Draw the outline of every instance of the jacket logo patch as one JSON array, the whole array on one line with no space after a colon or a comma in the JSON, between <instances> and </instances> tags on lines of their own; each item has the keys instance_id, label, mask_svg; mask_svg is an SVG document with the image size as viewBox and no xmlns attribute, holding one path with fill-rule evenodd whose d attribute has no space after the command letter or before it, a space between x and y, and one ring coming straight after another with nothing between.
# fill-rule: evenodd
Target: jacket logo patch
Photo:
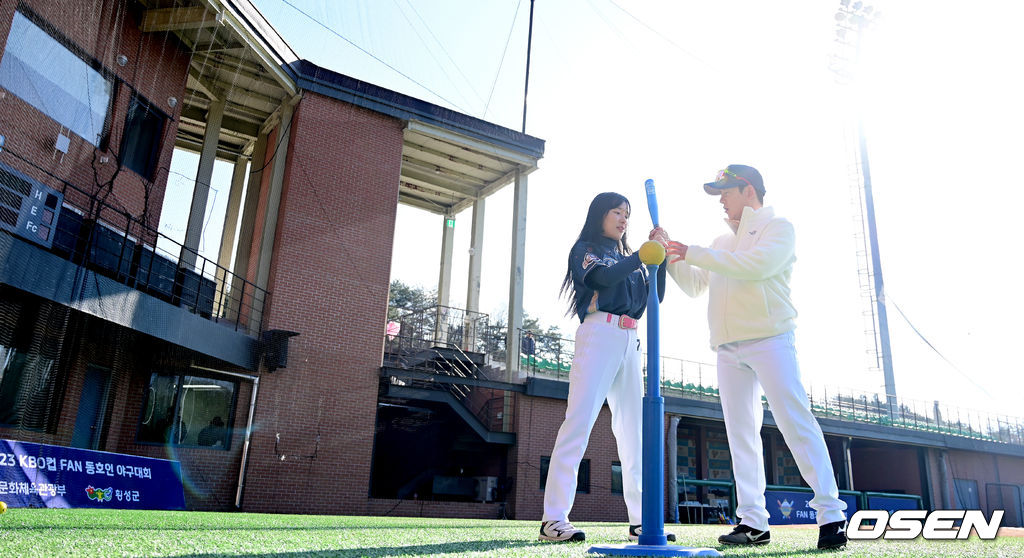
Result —
<instances>
[{"instance_id":1,"label":"jacket logo patch","mask_svg":"<svg viewBox=\"0 0 1024 558\"><path fill-rule=\"evenodd\" d=\"M596 263L600 262L600 258L591 252L589 252L585 255L582 265L584 271Z\"/></svg>"},{"instance_id":2,"label":"jacket logo patch","mask_svg":"<svg viewBox=\"0 0 1024 558\"><path fill-rule=\"evenodd\" d=\"M756 234L758 231L756 230L752 230L751 232L750 230L748 234L752 236Z\"/></svg>"}]
</instances>

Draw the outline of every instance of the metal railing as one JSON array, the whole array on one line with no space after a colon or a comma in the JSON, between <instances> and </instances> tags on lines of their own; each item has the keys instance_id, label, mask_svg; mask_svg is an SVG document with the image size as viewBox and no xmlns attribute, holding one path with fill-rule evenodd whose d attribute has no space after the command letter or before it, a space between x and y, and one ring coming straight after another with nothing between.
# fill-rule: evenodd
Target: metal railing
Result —
<instances>
[{"instance_id":1,"label":"metal railing","mask_svg":"<svg viewBox=\"0 0 1024 558\"><path fill-rule=\"evenodd\" d=\"M1011 416L901 397L897 397L895 405L890 408L880 394L837 388L812 388L808 392L812 412L819 417L938 433L1011 444L1024 445L1024 418ZM716 365L676 358L661 356L661 388L663 395L694 399L715 399L719 397ZM528 376L568 381L574 350L574 340L534 334L536 349L533 355L520 354L520 369ZM518 337L521 345L526 332L520 331ZM647 362L645 352L643 360L645 378ZM763 404L768 408L766 400L762 397Z\"/></svg>"},{"instance_id":2,"label":"metal railing","mask_svg":"<svg viewBox=\"0 0 1024 558\"><path fill-rule=\"evenodd\" d=\"M1018 417L899 397L891 407L879 394L840 388L812 388L807 391L812 412L818 417L937 433L1010 444L1024 445L1024 419ZM523 344L527 331L519 330L516 338L520 350L519 367L519 382L532 377L568 381L575 347L572 339L530 332L534 342ZM661 370L661 391L667 396L694 399L715 399L719 398L716 365L676 358L661 356L660 360ZM423 337L413 337L414 341L423 344L445 344L454 347L460 346L450 341L470 338L464 333L451 335L446 339L437 336L436 332L451 331L452 326L460 326L467 320L466 315L457 309L442 307L408 312L401 323L402 332L409 328ZM474 348L498 360L504 359L503 326L486 324L486 314L470 315L472 328L465 330L476 332ZM646 353L643 359L646 378ZM763 404L768 408L766 400L762 397ZM395 343L396 337L387 342Z\"/></svg>"},{"instance_id":3,"label":"metal railing","mask_svg":"<svg viewBox=\"0 0 1024 558\"><path fill-rule=\"evenodd\" d=\"M937 401L924 401L897 396L895 405L890 407L878 393L869 393L845 389L812 387L808 392L812 411L817 415L823 417L953 435L1004 443L1024 445L1024 420L1018 417L942 404Z\"/></svg>"},{"instance_id":4,"label":"metal railing","mask_svg":"<svg viewBox=\"0 0 1024 558\"><path fill-rule=\"evenodd\" d=\"M567 381L575 350L573 339L531 333L534 340L535 350L533 354L526 354L523 341L527 332L520 329L518 337L521 349L520 360L520 370L526 373L527 377L541 377ZM717 377L715 365L671 357L661 356L661 389L668 395L699 397L717 397ZM642 354L643 371L646 378L647 362L646 352Z\"/></svg>"},{"instance_id":5,"label":"metal railing","mask_svg":"<svg viewBox=\"0 0 1024 558\"><path fill-rule=\"evenodd\" d=\"M569 373L574 353L574 340L532 332L527 330L519 329L517 333L517 343L520 348L520 372L525 373L527 377L542 377L568 381ZM529 343L524 341L528 333L533 340L532 352L529 352Z\"/></svg>"},{"instance_id":6,"label":"metal railing","mask_svg":"<svg viewBox=\"0 0 1024 558\"><path fill-rule=\"evenodd\" d=\"M487 351L503 351L504 346L488 334L488 315L444 306L438 306L397 313L394 308L390 314L398 316L385 327L384 366L392 368L421 371L440 376L448 376L445 381L416 380L412 382L419 387L445 390L477 418L487 430L495 432L508 432L512 431L514 409L503 390L483 387L472 381L459 383L458 379L475 380L485 379L478 361L482 361ZM389 381L408 384L407 380L393 376Z\"/></svg>"},{"instance_id":7,"label":"metal railing","mask_svg":"<svg viewBox=\"0 0 1024 558\"><path fill-rule=\"evenodd\" d=\"M91 193L72 183L47 173L51 186L64 195L64 203L58 214L50 250L64 258L124 284L186 309L209 320L228 324L251 335L258 335L262 329L262 318L271 294L253 283L176 242L125 210L114 207L105 201L106 197ZM196 256L196 265L185 265L178 261L182 254L187 252ZM172 246L177 253L158 248L158 244ZM24 157L11 153L15 157L30 164Z\"/></svg>"},{"instance_id":8,"label":"metal railing","mask_svg":"<svg viewBox=\"0 0 1024 558\"><path fill-rule=\"evenodd\" d=\"M457 347L465 351L484 353L489 350L486 328L488 323L488 314L472 312L457 308L439 305L420 309L410 310L399 313L396 319L390 321L398 326L394 331L400 336L421 341L424 346L436 346Z\"/></svg>"}]
</instances>

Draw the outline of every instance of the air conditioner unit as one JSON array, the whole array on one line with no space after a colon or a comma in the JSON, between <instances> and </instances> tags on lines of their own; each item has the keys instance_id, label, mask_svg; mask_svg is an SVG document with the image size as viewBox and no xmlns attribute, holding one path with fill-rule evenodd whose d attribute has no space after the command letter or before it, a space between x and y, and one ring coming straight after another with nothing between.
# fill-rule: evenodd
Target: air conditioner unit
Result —
<instances>
[{"instance_id":1,"label":"air conditioner unit","mask_svg":"<svg viewBox=\"0 0 1024 558\"><path fill-rule=\"evenodd\" d=\"M485 502L490 502L495 500L497 495L497 477L493 476L483 476L479 477L474 477L476 484L476 501Z\"/></svg>"}]
</instances>

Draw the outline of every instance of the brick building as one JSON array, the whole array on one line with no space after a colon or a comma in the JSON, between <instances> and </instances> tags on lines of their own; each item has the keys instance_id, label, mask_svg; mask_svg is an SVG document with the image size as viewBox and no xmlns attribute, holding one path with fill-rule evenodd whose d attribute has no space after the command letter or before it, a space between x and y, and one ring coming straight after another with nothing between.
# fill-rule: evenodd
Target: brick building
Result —
<instances>
[{"instance_id":1,"label":"brick building","mask_svg":"<svg viewBox=\"0 0 1024 558\"><path fill-rule=\"evenodd\" d=\"M4 0L0 5L0 198L0 348L5 359L0 382L0 437L181 461L188 509L279 512L540 518L546 462L564 412L567 383L562 366L521 365L517 348L522 320L522 271L527 181L544 152L544 141L348 77L300 59L247 0L106 0L86 7L72 1ZM842 489L917 497L924 507L1007 507L1021 523L1020 487L1024 484L1024 450L1019 422L942 421L934 411L894 415L869 404L815 400ZM682 484L667 490L667 499L701 509L730 507L731 466L717 398L703 383L666 385L668 468ZM440 227L439 306L394 317L401 333L385 335L396 214L399 202L437 213ZM485 199L504 186L515 188L509 326L495 328L477 310ZM626 517L607 408L600 415L585 457L574 519L618 521ZM170 243L157 232L174 148L200 153L199 171L184 243ZM235 164L218 258L202 257L198 248L215 159ZM451 218L469 208L473 213L473 254L465 310L450 307ZM802 483L769 414L764 438L770 484L796 489ZM30 219L34 207L50 220Z\"/></svg>"}]
</instances>

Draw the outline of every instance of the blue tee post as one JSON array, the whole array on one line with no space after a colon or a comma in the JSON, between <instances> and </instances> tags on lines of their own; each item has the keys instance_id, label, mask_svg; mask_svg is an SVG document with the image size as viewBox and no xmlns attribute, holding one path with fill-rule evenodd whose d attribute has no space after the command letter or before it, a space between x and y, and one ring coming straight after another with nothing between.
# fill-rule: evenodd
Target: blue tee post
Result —
<instances>
[{"instance_id":1,"label":"blue tee post","mask_svg":"<svg viewBox=\"0 0 1024 558\"><path fill-rule=\"evenodd\" d=\"M659 306L657 277L658 265L647 265L649 276L649 286L647 310L647 394L643 400L642 453L642 510L641 533L636 544L593 545L586 552L594 554L625 556L723 556L715 549L668 545L664 529L664 400L660 392L660 355Z\"/></svg>"},{"instance_id":2,"label":"blue tee post","mask_svg":"<svg viewBox=\"0 0 1024 558\"><path fill-rule=\"evenodd\" d=\"M664 400L660 391L660 313L657 280L658 265L648 265L650 281L647 309L648 322L647 335L647 382L646 395L643 400L642 449L642 520L641 533L637 540L640 545L667 545L667 539L664 533L664 447Z\"/></svg>"}]
</instances>

